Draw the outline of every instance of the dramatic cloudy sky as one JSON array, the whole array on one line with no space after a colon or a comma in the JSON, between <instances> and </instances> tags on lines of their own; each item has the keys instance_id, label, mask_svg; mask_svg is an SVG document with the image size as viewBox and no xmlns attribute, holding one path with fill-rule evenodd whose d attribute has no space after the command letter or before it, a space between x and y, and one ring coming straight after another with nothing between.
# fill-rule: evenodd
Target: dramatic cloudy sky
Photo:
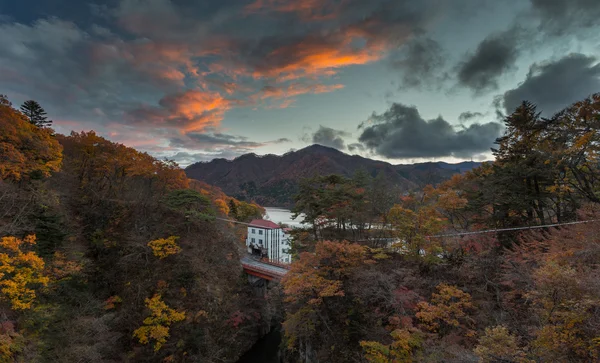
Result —
<instances>
[{"instance_id":1,"label":"dramatic cloudy sky","mask_svg":"<svg viewBox=\"0 0 600 363\"><path fill-rule=\"evenodd\" d=\"M489 148L502 130L500 118L525 99L535 102L546 116L600 89L600 0L155 0L0 0L0 89L15 105L32 98L44 105L59 132L93 130L114 141L187 164L216 157L233 158L243 153L282 153L317 143L370 157L401 163L428 160L490 159Z\"/></svg>"}]
</instances>

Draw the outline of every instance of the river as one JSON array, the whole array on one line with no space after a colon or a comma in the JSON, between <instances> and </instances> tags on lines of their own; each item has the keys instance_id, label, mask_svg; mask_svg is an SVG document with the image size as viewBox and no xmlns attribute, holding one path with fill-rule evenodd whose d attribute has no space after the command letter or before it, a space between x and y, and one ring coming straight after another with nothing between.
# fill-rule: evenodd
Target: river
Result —
<instances>
[{"instance_id":1,"label":"river","mask_svg":"<svg viewBox=\"0 0 600 363\"><path fill-rule=\"evenodd\" d=\"M303 218L302 214L297 217L294 221L292 218L293 213L289 210L281 208L273 207L265 207L266 213L265 219L270 220L276 223L284 223L292 227L300 227L302 226L300 222Z\"/></svg>"},{"instance_id":2,"label":"river","mask_svg":"<svg viewBox=\"0 0 600 363\"><path fill-rule=\"evenodd\" d=\"M261 338L253 345L251 349L240 358L237 363L279 363L281 362L279 349L281 341L281 326L272 328L271 332L270 332ZM292 219L292 212L286 209L273 207L265 207L266 213L265 219L270 220L276 223L284 223L292 227L299 227L302 225L298 222L303 218L300 216L295 220Z\"/></svg>"},{"instance_id":3,"label":"river","mask_svg":"<svg viewBox=\"0 0 600 363\"><path fill-rule=\"evenodd\" d=\"M237 363L280 363L281 361L279 348L281 341L281 327L274 327L270 332L261 338L253 345L251 349L240 358Z\"/></svg>"}]
</instances>

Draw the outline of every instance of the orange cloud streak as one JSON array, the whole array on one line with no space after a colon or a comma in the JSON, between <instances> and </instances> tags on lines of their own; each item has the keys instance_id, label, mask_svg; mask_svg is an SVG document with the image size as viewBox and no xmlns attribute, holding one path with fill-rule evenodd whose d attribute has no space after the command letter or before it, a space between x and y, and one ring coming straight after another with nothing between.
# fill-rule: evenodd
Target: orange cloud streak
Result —
<instances>
[{"instance_id":1,"label":"orange cloud streak","mask_svg":"<svg viewBox=\"0 0 600 363\"><path fill-rule=\"evenodd\" d=\"M170 112L169 119L181 119L190 121L182 126L185 132L201 130L207 127L217 125L223 118L224 114L232 105L232 101L224 98L218 92L207 92L194 90L190 90L174 96L168 96L161 100L161 105L165 105Z\"/></svg>"},{"instance_id":2,"label":"orange cloud streak","mask_svg":"<svg viewBox=\"0 0 600 363\"><path fill-rule=\"evenodd\" d=\"M274 87L270 86L264 87L260 95L262 99L273 98L277 99L294 97L300 95L310 93L317 94L331 92L344 87L342 84L326 85L319 84L313 85L308 85L296 83L293 83L289 85L284 87Z\"/></svg>"},{"instance_id":3,"label":"orange cloud streak","mask_svg":"<svg viewBox=\"0 0 600 363\"><path fill-rule=\"evenodd\" d=\"M239 101L227 99L217 92L194 90L188 90L183 92L166 96L159 101L159 107L155 107L143 106L129 112L129 117L133 122L145 124L146 123L160 127L175 128L185 132L198 131L217 126L224 116L225 112L235 105Z\"/></svg>"},{"instance_id":4,"label":"orange cloud streak","mask_svg":"<svg viewBox=\"0 0 600 363\"><path fill-rule=\"evenodd\" d=\"M336 73L337 69L355 65L361 65L379 60L388 52L389 44L385 41L375 41L370 39L368 33L358 31L354 29L347 29L344 33L333 36L326 40L313 37L297 43L280 47L268 54L262 61L264 65L255 70L253 74L255 78L269 77L284 81L307 77L331 76ZM356 43L364 43L363 47L358 47Z\"/></svg>"}]
</instances>

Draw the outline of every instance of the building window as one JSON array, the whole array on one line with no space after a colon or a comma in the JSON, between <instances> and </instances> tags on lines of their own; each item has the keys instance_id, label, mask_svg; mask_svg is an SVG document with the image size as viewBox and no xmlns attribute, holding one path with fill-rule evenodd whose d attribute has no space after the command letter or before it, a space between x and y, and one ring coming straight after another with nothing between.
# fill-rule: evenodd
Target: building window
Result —
<instances>
[{"instance_id":1,"label":"building window","mask_svg":"<svg viewBox=\"0 0 600 363\"><path fill-rule=\"evenodd\" d=\"M263 240L261 239L259 239L259 245L262 245L263 244Z\"/></svg>"},{"instance_id":2,"label":"building window","mask_svg":"<svg viewBox=\"0 0 600 363\"><path fill-rule=\"evenodd\" d=\"M253 234L256 233L254 228L253 230L252 228L252 232Z\"/></svg>"},{"instance_id":3,"label":"building window","mask_svg":"<svg viewBox=\"0 0 600 363\"><path fill-rule=\"evenodd\" d=\"M255 238L251 238L251 242L254 243L255 243Z\"/></svg>"},{"instance_id":4,"label":"building window","mask_svg":"<svg viewBox=\"0 0 600 363\"><path fill-rule=\"evenodd\" d=\"M259 235L262 235L263 234L263 230L261 230L263 229L259 230Z\"/></svg>"}]
</instances>

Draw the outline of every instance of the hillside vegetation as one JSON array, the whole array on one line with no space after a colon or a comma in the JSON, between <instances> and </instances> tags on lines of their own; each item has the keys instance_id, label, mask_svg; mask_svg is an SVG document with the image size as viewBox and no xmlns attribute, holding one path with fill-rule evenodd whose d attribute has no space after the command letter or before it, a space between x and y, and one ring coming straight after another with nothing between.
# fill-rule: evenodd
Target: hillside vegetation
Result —
<instances>
[{"instance_id":1,"label":"hillside vegetation","mask_svg":"<svg viewBox=\"0 0 600 363\"><path fill-rule=\"evenodd\" d=\"M214 187L188 178L174 162L156 160L149 155L107 140L91 132L73 133L69 136L55 135L51 129L33 125L3 97L0 115L0 362L78 362L168 361L212 362L233 361L246 350L270 324L270 313L254 295L243 277L239 259L240 233L230 226L215 220L217 216L246 220L263 215L260 207L230 198Z\"/></svg>"},{"instance_id":2,"label":"hillside vegetation","mask_svg":"<svg viewBox=\"0 0 600 363\"><path fill-rule=\"evenodd\" d=\"M385 162L368 159L357 155L348 155L335 149L315 144L300 150L287 153L281 156L273 155L258 156L254 154L242 155L234 160L216 159L210 162L200 162L186 167L188 177L200 180L219 187L228 194L242 200L254 200L262 205L269 206L292 207L294 202L294 195L298 193L301 179L334 174L349 177L360 170L373 177L381 175L387 180L389 185L397 189L398 193L414 190L427 184L434 184L450 178L454 174L469 170L480 163L466 162L454 165L443 163L427 163L408 165L393 165Z\"/></svg>"},{"instance_id":3,"label":"hillside vegetation","mask_svg":"<svg viewBox=\"0 0 600 363\"><path fill-rule=\"evenodd\" d=\"M401 195L381 173L374 175L363 169L349 175L311 176L300 181L294 209L308 228L294 230L292 248L295 260L279 288L270 288L265 296L257 296L243 275L239 260L245 226L236 227L218 217L248 221L265 213L258 205L230 198L217 188L188 178L173 162L160 160L87 132L57 135L49 128L32 125L2 97L0 102L0 361L35 362L235 362L273 322L283 321L284 339L281 348L285 362L382 363L417 362L598 362L600 358L600 100L600 93L578 102L550 118L541 118L534 105L525 102L505 119L505 134L497 140L496 160L434 185Z\"/></svg>"},{"instance_id":4,"label":"hillside vegetation","mask_svg":"<svg viewBox=\"0 0 600 363\"><path fill-rule=\"evenodd\" d=\"M398 204L389 205L390 198L377 197L378 188L356 176L350 179L337 175L307 179L302 184L295 208L312 227L297 233L294 248L297 260L283 282L286 307L284 326L287 360L297 362L362 362L385 363L414 362L600 362L600 169L600 93L587 99L576 103L549 119L541 118L534 105L525 102L505 119L506 133L497 140L496 160L440 184L403 196ZM382 224L396 240L385 244L365 227L365 222ZM530 230L526 228L549 224L560 225ZM346 242L357 237L362 236L362 243Z\"/></svg>"}]
</instances>

